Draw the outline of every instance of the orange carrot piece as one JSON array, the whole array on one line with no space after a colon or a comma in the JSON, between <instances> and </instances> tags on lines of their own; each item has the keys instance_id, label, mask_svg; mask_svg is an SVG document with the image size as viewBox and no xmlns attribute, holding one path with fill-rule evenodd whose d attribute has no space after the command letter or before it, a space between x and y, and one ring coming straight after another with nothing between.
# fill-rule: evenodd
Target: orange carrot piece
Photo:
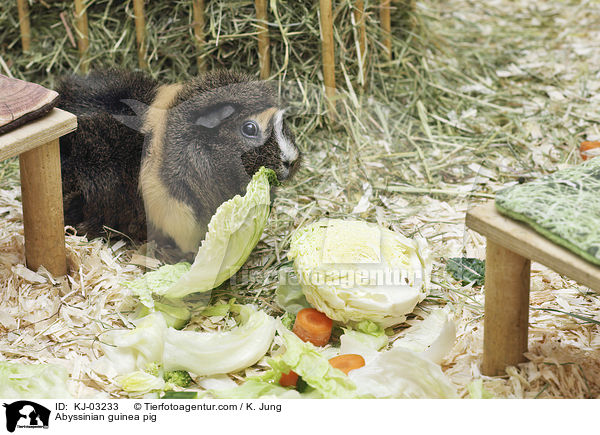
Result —
<instances>
[{"instance_id":1,"label":"orange carrot piece","mask_svg":"<svg viewBox=\"0 0 600 435\"><path fill-rule=\"evenodd\" d=\"M356 354L343 354L329 359L329 363L334 367L342 371L347 375L351 370L357 369L364 366L365 362L364 358L360 355Z\"/></svg>"},{"instance_id":2,"label":"orange carrot piece","mask_svg":"<svg viewBox=\"0 0 600 435\"><path fill-rule=\"evenodd\" d=\"M301 339L306 342L310 342L316 346L323 346L328 343L331 335L333 321L324 314L313 308L305 308L298 312L293 329L292 331Z\"/></svg>"},{"instance_id":3,"label":"orange carrot piece","mask_svg":"<svg viewBox=\"0 0 600 435\"><path fill-rule=\"evenodd\" d=\"M279 383L282 387L296 387L299 375L293 371L290 371L290 372L282 374Z\"/></svg>"},{"instance_id":4,"label":"orange carrot piece","mask_svg":"<svg viewBox=\"0 0 600 435\"><path fill-rule=\"evenodd\" d=\"M600 141L586 141L581 143L580 148L580 154L583 160L588 160L586 159L591 158L594 156L589 156L586 152L596 148L600 148Z\"/></svg>"}]
</instances>

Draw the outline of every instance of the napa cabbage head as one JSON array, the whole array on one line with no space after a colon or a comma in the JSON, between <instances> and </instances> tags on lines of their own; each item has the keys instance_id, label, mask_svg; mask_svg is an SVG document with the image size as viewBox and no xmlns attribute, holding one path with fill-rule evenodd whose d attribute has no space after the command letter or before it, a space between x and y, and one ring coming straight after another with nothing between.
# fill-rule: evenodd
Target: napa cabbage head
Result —
<instances>
[{"instance_id":1,"label":"napa cabbage head","mask_svg":"<svg viewBox=\"0 0 600 435\"><path fill-rule=\"evenodd\" d=\"M311 305L332 319L344 323L353 323L369 320L386 327L401 323L406 319L406 314L411 313L417 304L426 297L431 271L431 256L425 240L420 238L411 239L376 224L353 220L325 219L299 229L293 234L288 257L292 260L303 292Z\"/></svg>"},{"instance_id":2,"label":"napa cabbage head","mask_svg":"<svg viewBox=\"0 0 600 435\"><path fill-rule=\"evenodd\" d=\"M163 295L168 298L180 298L194 292L205 292L217 287L237 272L245 262L258 242L266 225L270 210L270 185L278 182L275 173L270 169L262 167L255 174L248 185L244 196L237 195L221 205L211 219L208 225L208 230L189 271L183 274Z\"/></svg>"}]
</instances>

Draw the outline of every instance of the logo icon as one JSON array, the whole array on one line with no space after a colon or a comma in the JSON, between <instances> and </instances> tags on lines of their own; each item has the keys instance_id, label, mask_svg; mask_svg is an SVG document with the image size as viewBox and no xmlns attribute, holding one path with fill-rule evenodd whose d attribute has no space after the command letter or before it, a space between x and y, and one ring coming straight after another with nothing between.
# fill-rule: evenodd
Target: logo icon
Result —
<instances>
[{"instance_id":1,"label":"logo icon","mask_svg":"<svg viewBox=\"0 0 600 435\"><path fill-rule=\"evenodd\" d=\"M51 411L43 406L31 401L22 400L8 404L4 404L6 416L6 427L9 432L14 432L16 428L48 428Z\"/></svg>"}]
</instances>

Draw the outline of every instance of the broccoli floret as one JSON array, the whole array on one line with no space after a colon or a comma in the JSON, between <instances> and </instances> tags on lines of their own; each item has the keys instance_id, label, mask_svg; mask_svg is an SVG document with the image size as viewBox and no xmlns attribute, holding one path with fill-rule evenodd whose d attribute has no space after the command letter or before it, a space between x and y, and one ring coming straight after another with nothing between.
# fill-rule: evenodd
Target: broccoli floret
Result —
<instances>
[{"instance_id":1,"label":"broccoli floret","mask_svg":"<svg viewBox=\"0 0 600 435\"><path fill-rule=\"evenodd\" d=\"M163 378L167 384L169 384L180 387L185 388L189 386L193 381L191 377L187 371L181 370L174 370L176 371L164 372Z\"/></svg>"},{"instance_id":2,"label":"broccoli floret","mask_svg":"<svg viewBox=\"0 0 600 435\"><path fill-rule=\"evenodd\" d=\"M144 371L147 373L157 377L160 377L162 373L162 367L160 363L155 362L153 363L148 363Z\"/></svg>"}]
</instances>

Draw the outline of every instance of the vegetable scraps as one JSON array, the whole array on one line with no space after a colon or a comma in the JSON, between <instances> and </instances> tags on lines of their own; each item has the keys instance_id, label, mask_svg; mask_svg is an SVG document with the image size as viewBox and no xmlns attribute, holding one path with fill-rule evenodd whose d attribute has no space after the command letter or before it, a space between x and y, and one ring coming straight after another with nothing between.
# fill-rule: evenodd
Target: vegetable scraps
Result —
<instances>
[{"instance_id":1,"label":"vegetable scraps","mask_svg":"<svg viewBox=\"0 0 600 435\"><path fill-rule=\"evenodd\" d=\"M600 141L583 141L580 146L580 155L584 161L590 158L592 158L600 155Z\"/></svg>"},{"instance_id":2,"label":"vegetable scraps","mask_svg":"<svg viewBox=\"0 0 600 435\"><path fill-rule=\"evenodd\" d=\"M158 363L167 372L180 370L199 375L209 375L234 372L244 369L254 364L266 354L274 338L276 325L275 319L249 305L233 305L230 309L238 314L238 326L228 331L212 332L181 331L168 327L162 314L155 312L138 320L135 329L109 330L102 337L104 356L96 361L95 370L110 377L117 375L126 376L123 380L145 385L154 381L145 375L139 374L132 381L128 378L133 373L139 372L148 373L148 368ZM156 381L155 389L160 389L161 381Z\"/></svg>"},{"instance_id":3,"label":"vegetable scraps","mask_svg":"<svg viewBox=\"0 0 600 435\"><path fill-rule=\"evenodd\" d=\"M360 349L346 344L345 354L340 347L340 355L335 358L328 358L322 349L301 340L294 334L281 326L277 328L282 340L283 353L266 361L272 368L262 375L248 378L245 383L237 387L211 391L211 395L218 398L261 398L270 397L291 398L295 397L302 398L457 398L456 388L443 373L439 365L426 358L424 353L418 353L400 346L386 350L378 351L381 341L372 335L357 331L352 333L372 337L354 341L361 344ZM422 347L427 348L426 340L433 338L422 334ZM439 337L439 331L430 331L435 338ZM300 392L300 378L305 385Z\"/></svg>"},{"instance_id":4,"label":"vegetable scraps","mask_svg":"<svg viewBox=\"0 0 600 435\"><path fill-rule=\"evenodd\" d=\"M319 221L299 229L293 234L288 256L294 263L294 268L307 301L315 308L331 319L345 323L370 320L386 327L401 323L406 320L405 315L413 311L415 306L426 297L431 270L431 258L425 241L419 237L413 240L378 225L360 221L350 221L335 219L328 219Z\"/></svg>"},{"instance_id":5,"label":"vegetable scraps","mask_svg":"<svg viewBox=\"0 0 600 435\"><path fill-rule=\"evenodd\" d=\"M333 323L327 316L312 308L305 308L298 312L292 331L301 339L306 342L310 342L316 346L325 346L329 341L331 335Z\"/></svg>"},{"instance_id":6,"label":"vegetable scraps","mask_svg":"<svg viewBox=\"0 0 600 435\"><path fill-rule=\"evenodd\" d=\"M0 398L7 399L58 399L73 398L67 387L68 374L64 367L52 364L24 364L5 361L0 361Z\"/></svg>"},{"instance_id":7,"label":"vegetable scraps","mask_svg":"<svg viewBox=\"0 0 600 435\"><path fill-rule=\"evenodd\" d=\"M361 355L355 354L343 354L329 359L329 363L335 368L340 370L346 374L346 375L352 370L358 369L365 366L365 359Z\"/></svg>"},{"instance_id":8,"label":"vegetable scraps","mask_svg":"<svg viewBox=\"0 0 600 435\"><path fill-rule=\"evenodd\" d=\"M451 274L453 278L465 285L472 284L482 286L485 282L485 262L476 258L468 258L450 258L447 263L446 270Z\"/></svg>"}]
</instances>

